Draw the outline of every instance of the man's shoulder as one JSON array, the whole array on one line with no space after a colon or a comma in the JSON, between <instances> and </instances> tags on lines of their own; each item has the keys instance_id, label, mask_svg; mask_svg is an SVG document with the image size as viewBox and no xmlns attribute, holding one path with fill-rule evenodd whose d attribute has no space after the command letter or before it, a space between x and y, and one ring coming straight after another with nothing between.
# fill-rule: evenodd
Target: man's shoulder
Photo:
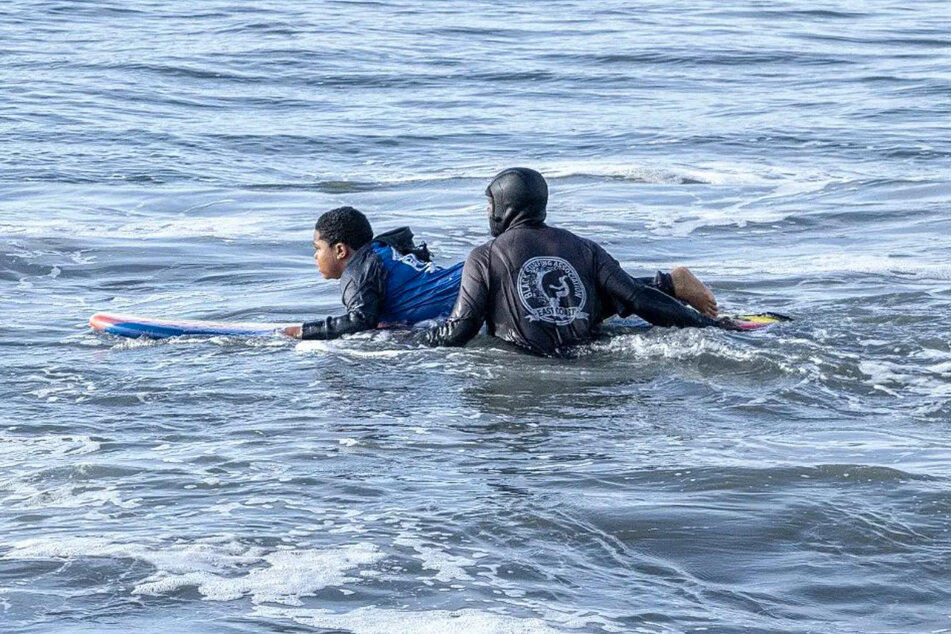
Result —
<instances>
[{"instance_id":1,"label":"man's shoulder","mask_svg":"<svg viewBox=\"0 0 951 634\"><path fill-rule=\"evenodd\" d=\"M547 229L555 234L559 241L567 245L571 244L573 248L583 248L590 251L595 251L601 248L598 243L591 239L577 234L570 230L558 227L554 227L548 226Z\"/></svg>"},{"instance_id":2,"label":"man's shoulder","mask_svg":"<svg viewBox=\"0 0 951 634\"><path fill-rule=\"evenodd\" d=\"M486 242L472 249L467 257L468 260L478 259L487 257L498 240L497 238L492 238Z\"/></svg>"}]
</instances>

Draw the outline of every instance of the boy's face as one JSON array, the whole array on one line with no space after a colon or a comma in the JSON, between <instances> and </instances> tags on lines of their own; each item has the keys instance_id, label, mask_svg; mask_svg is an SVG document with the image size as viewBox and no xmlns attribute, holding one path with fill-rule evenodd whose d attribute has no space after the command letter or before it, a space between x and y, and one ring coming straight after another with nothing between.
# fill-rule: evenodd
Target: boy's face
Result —
<instances>
[{"instance_id":1,"label":"boy's face","mask_svg":"<svg viewBox=\"0 0 951 634\"><path fill-rule=\"evenodd\" d=\"M337 243L333 245L328 244L325 240L321 239L319 231L315 231L313 240L315 251L314 257L321 275L326 279L339 279L345 267L350 255L350 250L348 246L342 243Z\"/></svg>"}]
</instances>

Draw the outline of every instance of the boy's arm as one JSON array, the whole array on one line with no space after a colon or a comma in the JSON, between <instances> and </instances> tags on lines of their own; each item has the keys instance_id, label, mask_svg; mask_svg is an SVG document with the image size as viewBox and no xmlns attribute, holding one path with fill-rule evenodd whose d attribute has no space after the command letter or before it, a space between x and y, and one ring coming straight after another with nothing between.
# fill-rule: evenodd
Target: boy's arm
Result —
<instances>
[{"instance_id":1,"label":"boy's arm","mask_svg":"<svg viewBox=\"0 0 951 634\"><path fill-rule=\"evenodd\" d=\"M431 346L463 346L477 334L485 321L489 295L488 246L484 245L472 251L466 261L463 270L459 294L452 311L447 321L426 333L425 340Z\"/></svg>"},{"instance_id":2,"label":"boy's arm","mask_svg":"<svg viewBox=\"0 0 951 634\"><path fill-rule=\"evenodd\" d=\"M343 335L377 328L385 294L386 272L376 253L370 253L363 262L355 263L355 267L348 266L341 278L343 302L347 310L345 315L333 316L284 329L286 335L307 340L324 340L337 338Z\"/></svg>"}]
</instances>

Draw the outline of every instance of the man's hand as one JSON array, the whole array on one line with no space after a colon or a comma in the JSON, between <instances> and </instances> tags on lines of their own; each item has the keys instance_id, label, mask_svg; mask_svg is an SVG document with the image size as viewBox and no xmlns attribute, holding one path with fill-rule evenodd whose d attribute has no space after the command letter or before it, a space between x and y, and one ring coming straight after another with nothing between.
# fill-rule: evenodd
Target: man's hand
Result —
<instances>
[{"instance_id":1,"label":"man's hand","mask_svg":"<svg viewBox=\"0 0 951 634\"><path fill-rule=\"evenodd\" d=\"M289 337L297 339L301 338L302 329L302 325L297 325L293 326L289 326L277 331Z\"/></svg>"}]
</instances>

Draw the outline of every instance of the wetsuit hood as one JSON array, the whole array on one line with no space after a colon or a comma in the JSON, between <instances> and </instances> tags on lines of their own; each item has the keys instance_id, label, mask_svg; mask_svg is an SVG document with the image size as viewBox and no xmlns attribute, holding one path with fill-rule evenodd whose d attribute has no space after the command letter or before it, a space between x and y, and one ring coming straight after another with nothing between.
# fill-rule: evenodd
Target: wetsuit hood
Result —
<instances>
[{"instance_id":1,"label":"wetsuit hood","mask_svg":"<svg viewBox=\"0 0 951 634\"><path fill-rule=\"evenodd\" d=\"M495 176L488 186L485 193L491 202L491 212L489 220L491 234L496 237L511 227L526 225L542 225L545 219L548 196L547 183L540 173L528 168L515 167L504 170Z\"/></svg>"}]
</instances>

